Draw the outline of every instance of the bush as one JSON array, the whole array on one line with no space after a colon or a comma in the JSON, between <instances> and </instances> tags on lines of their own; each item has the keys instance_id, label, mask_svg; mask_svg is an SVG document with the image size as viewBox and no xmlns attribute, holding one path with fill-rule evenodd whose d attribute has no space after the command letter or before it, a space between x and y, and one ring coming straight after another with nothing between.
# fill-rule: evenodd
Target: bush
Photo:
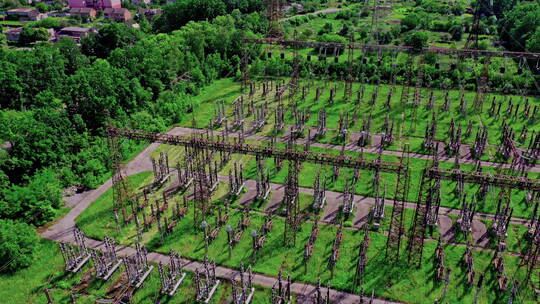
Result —
<instances>
[{"instance_id":1,"label":"bush","mask_svg":"<svg viewBox=\"0 0 540 304\"><path fill-rule=\"evenodd\" d=\"M429 37L428 33L421 31L415 31L408 33L405 37L404 42L406 46L411 46L416 50L420 50L423 48L428 46L428 43Z\"/></svg>"},{"instance_id":2,"label":"bush","mask_svg":"<svg viewBox=\"0 0 540 304\"><path fill-rule=\"evenodd\" d=\"M336 20L349 20L353 18L354 18L355 14L356 13L352 10L342 10L337 13L335 17Z\"/></svg>"},{"instance_id":3,"label":"bush","mask_svg":"<svg viewBox=\"0 0 540 304\"><path fill-rule=\"evenodd\" d=\"M27 186L22 186L14 185L4 191L5 202L0 201L0 217L5 218L21 220L34 225L41 225L47 222L53 218L55 213L55 209L61 208L62 202L62 187L57 177L52 169L47 169L37 173L29 182Z\"/></svg>"},{"instance_id":4,"label":"bush","mask_svg":"<svg viewBox=\"0 0 540 304\"><path fill-rule=\"evenodd\" d=\"M333 34L325 34L323 35L318 37L317 40L319 42L324 42L343 43L348 43L347 39L341 36ZM344 49L339 49L335 50L331 48L326 48L326 54L328 55L332 55L335 51L336 53L337 54L341 54L343 50ZM316 50L319 51L321 50Z\"/></svg>"},{"instance_id":5,"label":"bush","mask_svg":"<svg viewBox=\"0 0 540 304\"><path fill-rule=\"evenodd\" d=\"M490 41L488 40L482 40L478 42L478 49L481 50L486 50L488 49L490 45Z\"/></svg>"},{"instance_id":6,"label":"bush","mask_svg":"<svg viewBox=\"0 0 540 304\"><path fill-rule=\"evenodd\" d=\"M417 27L418 25L419 16L415 14L409 14L402 19L401 24L403 31L409 31Z\"/></svg>"},{"instance_id":7,"label":"bush","mask_svg":"<svg viewBox=\"0 0 540 304\"><path fill-rule=\"evenodd\" d=\"M25 223L9 220L0 219L0 262L3 266L0 268L0 272L5 273L15 272L18 269L30 266L32 264L33 256L39 241L39 237L33 228Z\"/></svg>"},{"instance_id":8,"label":"bush","mask_svg":"<svg viewBox=\"0 0 540 304\"><path fill-rule=\"evenodd\" d=\"M40 13L44 13L50 11L51 9L52 8L48 5L44 3L40 2L38 3L37 3L35 7L36 7L36 8Z\"/></svg>"},{"instance_id":9,"label":"bush","mask_svg":"<svg viewBox=\"0 0 540 304\"><path fill-rule=\"evenodd\" d=\"M24 45L25 45L39 41L46 41L50 38L49 34L45 28L36 28L24 27L20 35L20 39L19 42Z\"/></svg>"},{"instance_id":10,"label":"bush","mask_svg":"<svg viewBox=\"0 0 540 304\"><path fill-rule=\"evenodd\" d=\"M463 31L463 26L460 24L454 24L456 25L452 25L449 29L449 31L451 35L453 40L458 41L459 41L462 39Z\"/></svg>"},{"instance_id":11,"label":"bush","mask_svg":"<svg viewBox=\"0 0 540 304\"><path fill-rule=\"evenodd\" d=\"M448 31L448 23L446 22L436 20L436 21L433 22L431 26L431 30L439 32L444 32Z\"/></svg>"},{"instance_id":12,"label":"bush","mask_svg":"<svg viewBox=\"0 0 540 304\"><path fill-rule=\"evenodd\" d=\"M332 23L328 22L327 22L318 33L320 35L328 34L333 33L333 27Z\"/></svg>"}]
</instances>

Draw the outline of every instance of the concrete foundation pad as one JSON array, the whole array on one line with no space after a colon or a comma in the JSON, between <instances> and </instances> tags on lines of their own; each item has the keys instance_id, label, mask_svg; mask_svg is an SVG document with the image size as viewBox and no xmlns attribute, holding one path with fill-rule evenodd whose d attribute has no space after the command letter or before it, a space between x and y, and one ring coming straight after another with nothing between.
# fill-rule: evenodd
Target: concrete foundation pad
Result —
<instances>
[{"instance_id":1,"label":"concrete foundation pad","mask_svg":"<svg viewBox=\"0 0 540 304\"><path fill-rule=\"evenodd\" d=\"M169 296L173 296L176 292L178 288L183 281L186 276L186 273L182 273L180 277L176 283L173 287L173 288L168 294Z\"/></svg>"},{"instance_id":2,"label":"concrete foundation pad","mask_svg":"<svg viewBox=\"0 0 540 304\"><path fill-rule=\"evenodd\" d=\"M77 273L89 260L90 259L90 255L89 254L85 256L73 269L69 270L69 271L73 273Z\"/></svg>"},{"instance_id":3,"label":"concrete foundation pad","mask_svg":"<svg viewBox=\"0 0 540 304\"><path fill-rule=\"evenodd\" d=\"M216 282L210 291L208 296L207 299L204 300L204 303L210 303L211 299L212 299L213 295L217 289L220 283L219 279L218 281L217 279Z\"/></svg>"},{"instance_id":4,"label":"concrete foundation pad","mask_svg":"<svg viewBox=\"0 0 540 304\"><path fill-rule=\"evenodd\" d=\"M122 259L119 259L117 262L111 269L102 279L106 281L111 277L114 272L118 269L123 261Z\"/></svg>"},{"instance_id":5,"label":"concrete foundation pad","mask_svg":"<svg viewBox=\"0 0 540 304\"><path fill-rule=\"evenodd\" d=\"M135 286L136 289L140 288L153 269L154 267L155 266L150 266L148 269L140 279L138 283Z\"/></svg>"}]
</instances>

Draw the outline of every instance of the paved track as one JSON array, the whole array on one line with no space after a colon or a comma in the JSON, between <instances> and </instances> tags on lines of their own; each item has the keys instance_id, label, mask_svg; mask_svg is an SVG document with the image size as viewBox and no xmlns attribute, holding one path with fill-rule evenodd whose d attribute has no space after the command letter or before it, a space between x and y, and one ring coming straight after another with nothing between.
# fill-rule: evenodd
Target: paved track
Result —
<instances>
[{"instance_id":1,"label":"paved track","mask_svg":"<svg viewBox=\"0 0 540 304\"><path fill-rule=\"evenodd\" d=\"M98 188L90 191L81 197L80 202L74 202L74 206L68 214L49 227L45 229L41 232L42 237L59 242L64 242L75 243L73 232L75 225L75 219L94 201L109 189L113 185L110 179ZM125 167L126 175L130 175L145 171L151 170L152 168L149 158L150 154L160 145L157 144L151 144ZM360 297L356 295L332 289L330 289L330 294L332 301L336 303L351 304L359 303ZM298 283L291 284L291 291L304 299L303 303L310 303L309 299L305 299L315 294L315 286L310 284ZM271 288L277 282L276 278L262 274L254 273L253 282L267 288ZM228 267L216 266L216 275L220 278L231 279L239 272ZM181 259L185 269L189 271L195 271L195 269L202 267L202 263L196 261L185 259ZM148 259L153 262L168 262L168 256L153 252L148 254ZM86 238L86 243L89 248L103 249L104 245L103 242L92 239ZM128 256L135 252L134 248L129 247L117 246L117 253L121 256ZM380 299L374 299L373 304L396 303ZM179 135L180 129L174 129L170 130L169 134Z\"/></svg>"},{"instance_id":2,"label":"paved track","mask_svg":"<svg viewBox=\"0 0 540 304\"><path fill-rule=\"evenodd\" d=\"M362 152L376 154L379 152L380 136L376 134L372 136L372 145L369 147L362 148L356 145L360 133L356 131L350 132L349 142L345 145L345 150L349 151ZM462 144L460 148L460 154L459 158L460 164L469 164L476 165L477 160L473 159L465 144ZM182 127L176 127L175 130L179 131L179 135L188 135L194 133L206 132L204 130ZM315 142L311 141L310 146L319 148L341 150L342 146ZM486 161L480 161L481 166L485 167L500 168L510 168L510 164L505 164ZM446 155L443 148L441 147L438 152L438 159L442 162L449 162L453 163L455 161L455 157L450 157ZM250 140L265 141L269 142L273 139L271 137L256 135L245 135L243 139ZM431 160L432 156L416 153L409 153L408 156L412 158ZM403 153L399 151L383 150L382 155L402 157ZM534 165L525 168L525 171L540 173L540 165ZM284 137L276 138L277 142L288 142L288 133ZM296 139L296 145L304 145L307 140L303 138ZM229 133L229 137L237 138L239 137L239 133ZM311 127L312 131L311 134L315 134L315 129ZM214 134L218 134L218 132L214 132Z\"/></svg>"},{"instance_id":3,"label":"paved track","mask_svg":"<svg viewBox=\"0 0 540 304\"><path fill-rule=\"evenodd\" d=\"M56 241L69 242L74 243L74 238L72 232L75 226L75 219L94 201L113 185L110 179L97 189L89 191L72 199L70 203L73 207L68 214L40 233L43 237ZM133 160L125 166L125 175L132 175L140 172L153 170L149 159L151 154L160 144L153 143L146 148ZM357 206L353 223L356 228L360 227L364 222L370 209L374 204L374 198L355 195ZM341 193L333 191L327 191L327 203L323 212L323 221L331 223L341 203ZM439 223L442 235L450 235L451 221L448 214L459 215L459 210L450 208L441 207ZM482 245L480 242L487 229L478 219L492 219L494 215L484 214L476 214L473 228L473 235L476 241L480 241L475 245ZM330 293L332 300L338 303L359 303L359 296L331 289ZM294 293L305 299L312 296L315 292L315 286L310 284L293 283L291 288ZM283 196L283 185L277 184L271 184L273 194L267 210L277 207ZM270 288L277 282L276 278L261 274L255 274L253 281L259 285ZM239 201L243 204L249 204L254 196L255 182L249 179L246 183L248 191ZM232 279L238 272L230 268L218 266L215 272L219 278ZM167 133L175 135L183 135L202 131L194 129L177 127L172 129ZM199 262L183 258L183 263L186 270L193 271L203 265ZM168 256L152 252L148 255L151 262L168 262ZM119 255L124 256L134 254L134 248L118 246L117 251ZM103 242L87 238L86 242L89 247L99 249L103 247ZM313 143L312 146L334 149L339 149L339 146ZM511 223L518 224L526 224L527 219L513 218ZM270 138L258 136L248 136L249 139L262 140L270 140ZM300 187L300 191L309 194L313 193L313 189ZM384 154L401 156L401 152L389 151L384 151ZM501 164L484 162L484 166L501 166ZM394 303L379 299L375 299L373 303ZM416 204L406 202L406 208L414 208ZM348 145L346 149L360 150L353 145ZM372 153L376 151L374 147L363 151ZM393 205L392 200L385 200L385 205ZM411 157L430 158L424 155L414 155ZM539 172L540 168L537 166L530 168ZM223 181L227 181L227 177L220 177ZM298 144L303 144L302 140L298 140ZM303 303L309 303L308 299Z\"/></svg>"}]
</instances>

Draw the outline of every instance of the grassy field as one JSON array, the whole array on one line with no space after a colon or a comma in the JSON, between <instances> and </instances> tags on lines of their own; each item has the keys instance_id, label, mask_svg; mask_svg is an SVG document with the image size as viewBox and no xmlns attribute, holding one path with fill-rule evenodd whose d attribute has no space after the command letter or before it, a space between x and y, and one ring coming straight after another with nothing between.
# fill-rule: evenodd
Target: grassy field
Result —
<instances>
[{"instance_id":1,"label":"grassy field","mask_svg":"<svg viewBox=\"0 0 540 304\"><path fill-rule=\"evenodd\" d=\"M48 288L53 299L54 303L71 303L70 294L75 295L77 304L87 304L96 303L96 300L110 298L115 295L119 288L125 281L123 274L124 269L123 265L107 283L94 278L94 270L91 264L85 265L79 273L75 274L64 271L64 263L57 244L47 240L41 240L38 253L35 258L35 262L29 268L21 270L13 275L0 274L0 296L2 303L11 304L30 303L43 304L48 303L43 289ZM164 303L194 303L195 289L192 273L188 273L174 297L164 297L159 294L160 284L158 271L155 267L150 276L139 290L134 294L133 303L154 304L158 298ZM211 303L215 304L230 303L232 295L231 284L227 281L222 281ZM269 303L271 297L270 290L255 286L256 289L252 303Z\"/></svg>"},{"instance_id":2,"label":"grassy field","mask_svg":"<svg viewBox=\"0 0 540 304\"><path fill-rule=\"evenodd\" d=\"M358 249L364 236L362 231L350 229L345 229L338 262L332 270L329 266L332 245L336 232L336 226L322 225L312 258L307 263L303 263L303 251L311 230L311 223L305 221L297 235L295 246L289 247L283 245L284 220L278 217L274 218L272 230L266 235L265 246L255 255L252 249L252 238L249 231L258 230L264 221L264 215L252 212L250 225L244 232L240 241L233 249L230 256L227 245L227 236L224 229L220 229L216 239L209 244L209 256L215 259L217 264L233 267L252 264L254 271L275 276L281 268L292 276L294 280L315 283L320 278L324 284L343 290L353 290L354 271L357 260ZM371 242L368 253L368 267L363 287L367 291L374 290L377 296L412 303L431 303L441 295L443 284L434 279L434 257L435 241L426 241L423 265L418 269L410 266L406 261L406 240L402 241L402 254L400 259L394 263L389 263L385 255L386 236L382 233L388 229L388 218L391 210L387 209L387 217L379 233L369 232ZM155 226L143 234L143 240L152 251L167 253L171 248L177 250L185 257L202 260L205 254L204 238L199 223L194 223L192 210L180 221L173 233L165 237L162 244ZM120 233L116 235L111 209L112 203L109 191L86 210L77 220L77 225L90 237L101 239L106 235L114 236L120 244L132 245L135 238L135 224L130 224L122 228ZM465 269L460 265L465 246L453 245L445 245L445 264L452 269L452 278L446 300L451 303L464 302L472 302L475 293L473 288L464 287ZM485 274L487 283L479 296L479 303L493 303L507 297L507 293L498 293L493 280L494 274L490 262L493 254L487 251L474 251L476 272ZM505 254L506 275L512 278L517 278L523 276L523 269L517 267L519 259L512 255ZM235 228L240 219L240 212L233 209L227 223ZM534 303L530 290L521 290L521 303ZM132 179L142 185L151 181L149 174L139 174ZM412 210L406 210L405 221L408 225L412 219ZM206 219L211 227L216 227L216 217L210 216ZM407 292L413 289L422 294L422 298ZM219 208L222 201L214 196L214 205ZM217 190L223 196L227 192ZM438 238L436 231L432 238Z\"/></svg>"},{"instance_id":3,"label":"grassy field","mask_svg":"<svg viewBox=\"0 0 540 304\"><path fill-rule=\"evenodd\" d=\"M343 191L346 183L350 181L354 174L354 170L342 168L339 177L335 181L331 181L332 167L303 162L299 176L299 185L303 187L312 187L317 174L320 172L322 176L327 178L327 190ZM420 185L422 171L429 162L421 159L409 158L410 185L407 201L416 203ZM253 179L258 177L256 162L254 157L243 155L233 155L231 162L218 173L227 177L231 163L237 162L242 163L244 168L244 178ZM461 208L460 197L456 194L457 182L449 181L441 181L441 205L446 207ZM514 216L529 218L533 211L533 205L528 204L525 199L526 195L525 191L514 190L511 193ZM360 170L360 179L355 188L357 194L372 197L377 196L373 187L374 172L369 170ZM485 200L478 200L477 205L477 211L485 213L496 213L500 189L492 187ZM278 183L284 183L288 172L288 163L284 162L280 167L276 168L273 159L265 159L265 168L269 169L271 182ZM168 151L170 164L175 164L179 161L183 163L184 148L161 145L157 150L153 152L152 156L157 157L160 152ZM395 187L397 175L393 173L383 173L381 175L382 190L386 185L387 190L386 197L390 199L394 198ZM469 200L476 197L479 186L474 184L464 184L464 190ZM336 149L327 149L312 147L311 152L336 154L340 151ZM385 155L381 159L392 162L400 162L398 157ZM453 168L454 163L440 162L440 168ZM345 154L352 157L359 157L360 153L346 150ZM473 165L461 165L462 170L470 171L475 169ZM256 145L265 145L265 143L247 139L246 143ZM484 167L483 172L496 173L497 169ZM370 159L375 159L377 155L364 153L363 157ZM529 178L539 178L540 174L530 173ZM277 147L285 147L284 144L278 143Z\"/></svg>"},{"instance_id":4,"label":"grassy field","mask_svg":"<svg viewBox=\"0 0 540 304\"><path fill-rule=\"evenodd\" d=\"M348 113L350 122L356 113L357 118L349 127L349 131L360 131L364 121L371 117L371 133L380 133L384 131L383 127L387 116L389 121L394 124L394 135L402 137L409 137L413 140L412 152L427 153L418 148L425 131L432 119L432 112L435 110L437 123L436 139L444 142L448 142L450 125L452 121L461 128L464 136L470 120L472 124L471 135L461 137L461 142L470 144L474 143L479 126L485 126L488 131L488 144L499 145L502 132L502 118L506 116L505 112L508 108L508 103L511 99L515 108L518 104L522 110L527 99L531 106L540 106L540 99L531 97L491 95L487 97L481 113L473 111L473 104L476 93L467 90L463 93L468 107L466 113L460 113L460 92L455 90L448 91L450 100L450 111L442 110L445 92L437 89L421 89L422 100L417 107L411 100L415 89L410 87L409 102L401 104L402 87L398 87L392 95L389 109L383 106L386 102L391 86L387 85L353 84L353 92L351 100L347 101L344 96L344 84L338 82L310 81L306 80L300 82L300 87L309 87L308 94L302 99L301 89L294 99L290 99L287 93L283 100L286 107L285 123L290 124L295 123L291 105L296 104L299 110L305 110L311 114L306 126L317 127L319 110L324 109L327 114L327 129L337 129L340 116ZM233 113L232 102L242 94L239 84L229 79L217 81L198 97L199 107L181 122L181 126L192 127L194 120L196 128L208 128L210 121L214 116L214 104L218 101L222 101L227 105L226 113L228 121L232 121ZM505 120L518 136L525 126L528 132L524 138L517 141L517 147L527 147L533 131L540 132L540 124L537 120L525 119L520 115ZM277 106L272 93L264 98L260 88L253 98L245 97L245 103L252 99L255 105L269 104L269 122L274 122L273 111ZM500 116L490 116L489 111L493 99L503 104ZM434 97L433 111L426 106L432 93ZM334 102L330 103L330 88L334 88L336 92ZM365 94L358 104L358 92L363 85ZM322 88L320 99L316 101L316 87ZM330 138L321 138L321 142L329 142ZM490 161L501 161L491 156ZM373 103L374 93L378 91Z\"/></svg>"},{"instance_id":5,"label":"grassy field","mask_svg":"<svg viewBox=\"0 0 540 304\"><path fill-rule=\"evenodd\" d=\"M430 94L427 89L423 89L423 98L418 108L412 103L400 104L400 86L392 96L390 109L386 109L381 105L385 103L390 87L385 85L379 87L379 93L373 105L369 104L375 89L375 85L365 85L364 98L356 105L356 93L361 85L353 84L353 99L347 103L344 99L344 86L338 82L306 81L300 84L311 88L304 101L299 92L293 101L286 95L283 100L287 110L285 117L286 122L290 124L294 122L290 105L297 103L299 109L303 109L312 114L306 125L316 127L319 110L324 108L327 113L327 128L336 128L341 114L346 113L352 114L356 112L359 117L348 130L360 130L363 118L372 116L371 132L382 132L386 115L394 124L394 133L402 138L389 147L389 150L402 151L405 143L409 143L413 153L428 154L421 147L425 130L431 118L431 111L425 105ZM491 103L486 101L483 113L475 113L472 109L475 92L465 92L464 97L468 102L469 109L466 114L459 113L459 91L448 91L452 101L449 111L441 111L444 102L443 91L433 90L435 101L434 109L438 111L436 139L447 142L450 123L453 120L465 130L470 120L473 126L471 134L467 137L462 137L463 142L473 144L477 128L481 124L488 129L488 143L494 145L499 145L501 133L501 117L492 117L487 113ZM229 121L233 120L233 102L241 93L240 85L228 79L218 81L207 89L198 97L199 105L190 117L181 122L180 126L203 128L208 128L213 117L214 105L217 101L223 101L226 105L226 114ZM256 106L268 102L270 115L268 124L256 135L273 136L273 114L277 106L272 93L268 94L268 100L262 96L260 87L253 98ZM421 172L427 163L425 160L410 158L411 178L411 189L407 201L416 201ZM522 141L518 141L517 145L526 146L533 131L540 132L540 125L537 120L524 120L519 115L510 121L512 128L518 135L525 125L529 131L527 137ZM459 197L455 193L456 183L444 181L442 185L442 205L449 207L460 207ZM528 217L533 208L525 203L525 191L512 191L512 198L515 216ZM317 166L310 164L304 164L300 184L308 187L312 185L315 172L322 170L328 177L331 168ZM480 212L492 213L496 212L497 200L488 199L478 203ZM283 182L286 175L286 165L278 171L274 169L271 161L267 161L267 165L272 170L272 182ZM393 198L395 175L383 172L383 181L388 187L387 197ZM242 160L248 178L254 177L255 163L252 158L244 156ZM330 190L341 190L345 181L353 174L345 169L336 183L330 186ZM494 147L488 146L482 160L502 162ZM357 193L369 196L375 196L370 186L371 182L357 185ZM520 104L523 109L524 98L516 96L492 96L501 102L512 99L514 104ZM336 143L335 132L329 129L327 136L315 140L322 143ZM177 160L181 158L182 152L175 148L160 146L159 151L169 151ZM465 191L471 199L478 189L477 185L465 185ZM336 95L334 103L328 103L330 88L336 88ZM316 86L324 88L319 101L315 101L315 90ZM540 99L529 97L528 102L532 105L540 105ZM361 176L371 179L374 173L361 170ZM499 189L494 188L490 194L493 199L497 197ZM313 147L313 152L337 152ZM383 160L398 161L398 157L384 156ZM473 166L461 165L463 170L473 170ZM484 172L496 173L494 168L484 168ZM441 166L451 168L454 164L442 162ZM358 153L346 152L349 156L358 156ZM539 178L539 174L528 174L532 178ZM368 159L376 156L364 154ZM417 113L413 120L411 113ZM222 170L226 175L229 170ZM245 96L246 104L249 98Z\"/></svg>"}]
</instances>

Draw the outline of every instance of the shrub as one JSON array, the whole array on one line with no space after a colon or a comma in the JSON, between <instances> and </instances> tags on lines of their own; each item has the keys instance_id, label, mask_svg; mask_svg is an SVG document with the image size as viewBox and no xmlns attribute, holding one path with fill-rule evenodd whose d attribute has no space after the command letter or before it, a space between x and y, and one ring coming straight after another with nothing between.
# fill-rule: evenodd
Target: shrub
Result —
<instances>
[{"instance_id":1,"label":"shrub","mask_svg":"<svg viewBox=\"0 0 540 304\"><path fill-rule=\"evenodd\" d=\"M451 26L448 31L449 31L451 35L453 40L458 41L459 41L462 39L463 31L463 26L460 24L455 24Z\"/></svg>"},{"instance_id":2,"label":"shrub","mask_svg":"<svg viewBox=\"0 0 540 304\"><path fill-rule=\"evenodd\" d=\"M417 27L418 25L419 16L415 14L409 14L402 19L401 24L403 31L409 31Z\"/></svg>"},{"instance_id":3,"label":"shrub","mask_svg":"<svg viewBox=\"0 0 540 304\"><path fill-rule=\"evenodd\" d=\"M423 48L428 46L428 43L429 37L428 33L421 31L413 31L415 32L411 32L406 35L404 41L406 46L411 46L416 50L420 50Z\"/></svg>"},{"instance_id":4,"label":"shrub","mask_svg":"<svg viewBox=\"0 0 540 304\"><path fill-rule=\"evenodd\" d=\"M329 34L333 32L333 27L332 23L328 22L327 22L318 33L320 35Z\"/></svg>"},{"instance_id":5,"label":"shrub","mask_svg":"<svg viewBox=\"0 0 540 304\"><path fill-rule=\"evenodd\" d=\"M14 272L21 268L27 267L31 265L36 248L39 241L39 237L33 228L25 223L9 220L0 219L0 262L3 266L0 268L0 272L7 273Z\"/></svg>"},{"instance_id":6,"label":"shrub","mask_svg":"<svg viewBox=\"0 0 540 304\"><path fill-rule=\"evenodd\" d=\"M20 43L24 45L39 41L45 41L49 40L49 34L45 28L38 28L24 27L20 35Z\"/></svg>"}]
</instances>

